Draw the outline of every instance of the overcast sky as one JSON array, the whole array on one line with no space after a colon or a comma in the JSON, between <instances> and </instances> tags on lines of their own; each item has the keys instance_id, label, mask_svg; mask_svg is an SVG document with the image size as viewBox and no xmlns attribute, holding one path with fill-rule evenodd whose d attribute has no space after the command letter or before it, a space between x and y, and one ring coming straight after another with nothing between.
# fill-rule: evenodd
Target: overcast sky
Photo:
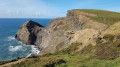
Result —
<instances>
[{"instance_id":1,"label":"overcast sky","mask_svg":"<svg viewBox=\"0 0 120 67\"><path fill-rule=\"evenodd\" d=\"M67 10L76 9L98 9L107 10L111 11L120 12L120 0L0 0L0 18L53 18L66 16Z\"/></svg>"}]
</instances>

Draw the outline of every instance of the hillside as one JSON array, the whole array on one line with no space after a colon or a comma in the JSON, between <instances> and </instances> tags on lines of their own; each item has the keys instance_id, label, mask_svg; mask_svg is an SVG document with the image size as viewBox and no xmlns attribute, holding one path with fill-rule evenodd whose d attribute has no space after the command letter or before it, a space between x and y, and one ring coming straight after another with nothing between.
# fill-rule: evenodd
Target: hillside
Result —
<instances>
[{"instance_id":1,"label":"hillside","mask_svg":"<svg viewBox=\"0 0 120 67\"><path fill-rule=\"evenodd\" d=\"M13 67L56 67L120 67L120 24L120 13L113 12L101 10L85 9L76 9L74 10L69 10L66 17L58 18L52 20L47 26L47 27L39 31L36 36L37 38L34 45L39 46L37 47L41 50L40 55L34 55L27 58L22 58L11 61L4 62L0 62L0 65L4 66ZM25 28L26 30L26 27L22 28L24 29Z\"/></svg>"},{"instance_id":2,"label":"hillside","mask_svg":"<svg viewBox=\"0 0 120 67\"><path fill-rule=\"evenodd\" d=\"M120 13L108 11L102 10L88 9L81 9L79 10L85 12L95 14L98 16L87 16L90 18L99 22L104 23L110 25L114 24L116 22L120 21Z\"/></svg>"}]
</instances>

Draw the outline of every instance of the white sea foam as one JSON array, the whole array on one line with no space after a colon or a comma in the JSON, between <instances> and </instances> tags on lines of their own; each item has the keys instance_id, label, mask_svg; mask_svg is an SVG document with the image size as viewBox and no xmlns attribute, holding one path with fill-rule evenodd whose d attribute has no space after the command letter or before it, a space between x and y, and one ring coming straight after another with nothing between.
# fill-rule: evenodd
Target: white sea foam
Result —
<instances>
[{"instance_id":1,"label":"white sea foam","mask_svg":"<svg viewBox=\"0 0 120 67\"><path fill-rule=\"evenodd\" d=\"M20 41L19 41L16 43L21 44L25 46L29 46L30 45L26 45Z\"/></svg>"},{"instance_id":2,"label":"white sea foam","mask_svg":"<svg viewBox=\"0 0 120 67\"><path fill-rule=\"evenodd\" d=\"M28 57L32 55L32 53L31 53L26 56L27 57Z\"/></svg>"},{"instance_id":3,"label":"white sea foam","mask_svg":"<svg viewBox=\"0 0 120 67\"><path fill-rule=\"evenodd\" d=\"M40 52L36 46L33 45L31 46L32 50L31 49L32 53L28 54L27 58L28 57L31 56L33 54L39 54Z\"/></svg>"},{"instance_id":4,"label":"white sea foam","mask_svg":"<svg viewBox=\"0 0 120 67\"><path fill-rule=\"evenodd\" d=\"M19 41L18 40L18 44L22 44L18 46L9 46L9 51L13 52L16 51L20 50L24 50L24 47L27 46L31 46L31 53L29 53L27 57L31 56L33 54L39 54L40 52L36 46L32 45L26 45ZM8 42L9 41L15 40L15 37L13 36L9 36L8 38Z\"/></svg>"},{"instance_id":5,"label":"white sea foam","mask_svg":"<svg viewBox=\"0 0 120 67\"><path fill-rule=\"evenodd\" d=\"M15 40L15 37L13 36L9 36L8 38L8 42L9 41Z\"/></svg>"},{"instance_id":6,"label":"white sea foam","mask_svg":"<svg viewBox=\"0 0 120 67\"><path fill-rule=\"evenodd\" d=\"M40 54L38 53L40 52L37 47L32 45L31 48L32 46L32 52L36 54Z\"/></svg>"},{"instance_id":7,"label":"white sea foam","mask_svg":"<svg viewBox=\"0 0 120 67\"><path fill-rule=\"evenodd\" d=\"M9 51L17 51L21 49L22 47L22 45L18 45L20 46L9 46Z\"/></svg>"}]
</instances>

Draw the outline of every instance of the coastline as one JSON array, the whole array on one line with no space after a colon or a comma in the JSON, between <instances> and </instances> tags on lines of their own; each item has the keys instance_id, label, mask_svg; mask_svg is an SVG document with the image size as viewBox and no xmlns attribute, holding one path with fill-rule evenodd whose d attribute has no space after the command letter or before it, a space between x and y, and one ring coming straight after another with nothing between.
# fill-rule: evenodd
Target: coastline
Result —
<instances>
[{"instance_id":1,"label":"coastline","mask_svg":"<svg viewBox=\"0 0 120 67\"><path fill-rule=\"evenodd\" d=\"M76 9L78 10L69 10L66 17L58 18L57 18L53 20L48 24L46 28L33 21L29 21L25 23L21 26L20 25L19 30L16 35L17 40L18 40L27 45L31 44L32 43L34 45L37 45L38 48L42 49L39 55L39 51L37 51L38 55L34 54L32 54L28 57L22 58L19 60L15 60L15 65L12 61L10 62L9 60L11 67L21 67L23 66L28 67L32 66L41 67L52 67L50 66L56 67L54 66L63 67L75 67L73 66L81 67L85 66L86 67L92 66L93 67L97 66L104 67L108 66L111 67L115 67L119 66L120 58L120 48L120 38L119 40L120 34L119 36L120 31L119 26L120 28L120 22L116 22L114 19L119 19L118 16L120 16L118 13L108 11L94 10L89 10L88 8L88 12L93 11L91 12L95 12L94 14L92 13L87 13L86 10L83 12L84 10L79 9L81 10ZM110 19L108 19L104 22L100 20L98 21L101 17L101 14ZM111 15L115 14L116 18L112 17L113 21L114 20L113 23L109 23L110 20L111 22L111 16L110 17L108 13L111 13ZM20 62L18 62L22 60L22 59L25 61ZM33 40L31 39L34 39L34 42L32 42ZM33 46L33 48L37 48L34 46ZM33 49L33 53L35 49ZM99 18L98 19L94 19L97 18ZM100 14L98 13L101 12Z\"/></svg>"},{"instance_id":2,"label":"coastline","mask_svg":"<svg viewBox=\"0 0 120 67\"><path fill-rule=\"evenodd\" d=\"M0 37L1 37L0 42L1 46L0 47L1 49L0 50L1 56L0 54L0 59L1 61L10 60L15 59L13 58L28 56L26 55L32 53L31 48L30 46L24 45L22 46L20 42L17 41L14 37L18 29L18 27L28 20L29 20L29 18L25 19L19 19L21 18L14 19L8 18L10 19L3 18L5 19L0 19L1 24L0 25L0 34L1 32ZM47 24L51 19L50 20L46 19L33 19L34 21L38 21L38 23L40 23L44 26L48 25ZM42 23L43 22L45 23Z\"/></svg>"}]
</instances>

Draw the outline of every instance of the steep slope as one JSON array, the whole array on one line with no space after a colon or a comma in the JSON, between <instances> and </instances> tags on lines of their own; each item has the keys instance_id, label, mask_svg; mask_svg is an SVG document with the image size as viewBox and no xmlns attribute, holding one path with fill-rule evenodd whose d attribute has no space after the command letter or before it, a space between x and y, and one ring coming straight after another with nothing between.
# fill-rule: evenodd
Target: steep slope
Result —
<instances>
[{"instance_id":1,"label":"steep slope","mask_svg":"<svg viewBox=\"0 0 120 67\"><path fill-rule=\"evenodd\" d=\"M43 30L43 32L39 32L37 37L38 37L35 44L39 46L38 47L42 50L40 54L49 53L53 53L67 47L72 43L80 41L79 42L83 45L80 47L85 47L83 46L90 44L88 43L93 42L95 46L94 40L93 40L98 34L99 36L100 31L101 31L107 28L108 26L108 25L101 23L95 21L87 17L86 15L93 16L97 16L94 14L90 14L76 10L75 11L73 10L70 11L69 10L66 17L58 18L55 19L50 22L46 28L46 29ZM84 35L84 38L80 37ZM87 33L86 34L86 35L83 34ZM40 41L41 40L43 41Z\"/></svg>"},{"instance_id":2,"label":"steep slope","mask_svg":"<svg viewBox=\"0 0 120 67\"><path fill-rule=\"evenodd\" d=\"M79 50L81 50L86 46L90 44L94 45L95 47L97 38L101 33L103 31L109 27L109 26L115 23L117 22L115 21L119 21L119 13L107 11L99 10L79 9L81 10L76 9L74 10L69 10L66 17L58 18L54 19L48 24L46 28L38 27L36 29L30 27L30 31L31 30L33 31L25 32L23 28L19 30L16 36L16 38L24 43L33 44L37 46L41 51L40 55L41 54L53 53L55 52L65 48L69 46L70 44L78 42L79 43L81 43ZM24 35L26 32L28 35L28 37L26 34L23 39L23 35L19 34L18 33L22 31L24 31ZM101 19L97 19L96 21L95 17L97 18L102 17L103 19L106 18L104 21L106 22L101 21ZM35 36L30 35L29 37L29 33L29 32L34 34L35 32ZM108 21L110 21L113 20L112 24ZM36 34L36 30L37 29L39 29L37 32ZM17 36L18 36L20 37L18 39ZM112 16L115 15L115 17ZM27 23L23 24L26 25L26 24ZM95 18L90 18L93 17ZM18 35L22 35L20 36ZM21 41L20 39L21 37ZM25 41L26 40L28 41ZM31 42L33 43L30 43Z\"/></svg>"},{"instance_id":3,"label":"steep slope","mask_svg":"<svg viewBox=\"0 0 120 67\"><path fill-rule=\"evenodd\" d=\"M43 26L33 21L28 21L21 26L19 28L18 32L17 32L15 37L17 40L22 42L28 45L34 45L35 42L37 37L37 33L43 29Z\"/></svg>"},{"instance_id":4,"label":"steep slope","mask_svg":"<svg viewBox=\"0 0 120 67\"><path fill-rule=\"evenodd\" d=\"M120 22L117 22L108 28L103 32L101 33L104 35L110 34L113 35L120 35L120 28L119 30L120 26Z\"/></svg>"},{"instance_id":5,"label":"steep slope","mask_svg":"<svg viewBox=\"0 0 120 67\"><path fill-rule=\"evenodd\" d=\"M108 25L112 25L117 22L120 21L120 13L116 12L107 11L103 10L89 9L79 9L81 10L77 9L80 11L82 11L88 13L95 14L97 16L87 16L90 18L94 20Z\"/></svg>"}]
</instances>

